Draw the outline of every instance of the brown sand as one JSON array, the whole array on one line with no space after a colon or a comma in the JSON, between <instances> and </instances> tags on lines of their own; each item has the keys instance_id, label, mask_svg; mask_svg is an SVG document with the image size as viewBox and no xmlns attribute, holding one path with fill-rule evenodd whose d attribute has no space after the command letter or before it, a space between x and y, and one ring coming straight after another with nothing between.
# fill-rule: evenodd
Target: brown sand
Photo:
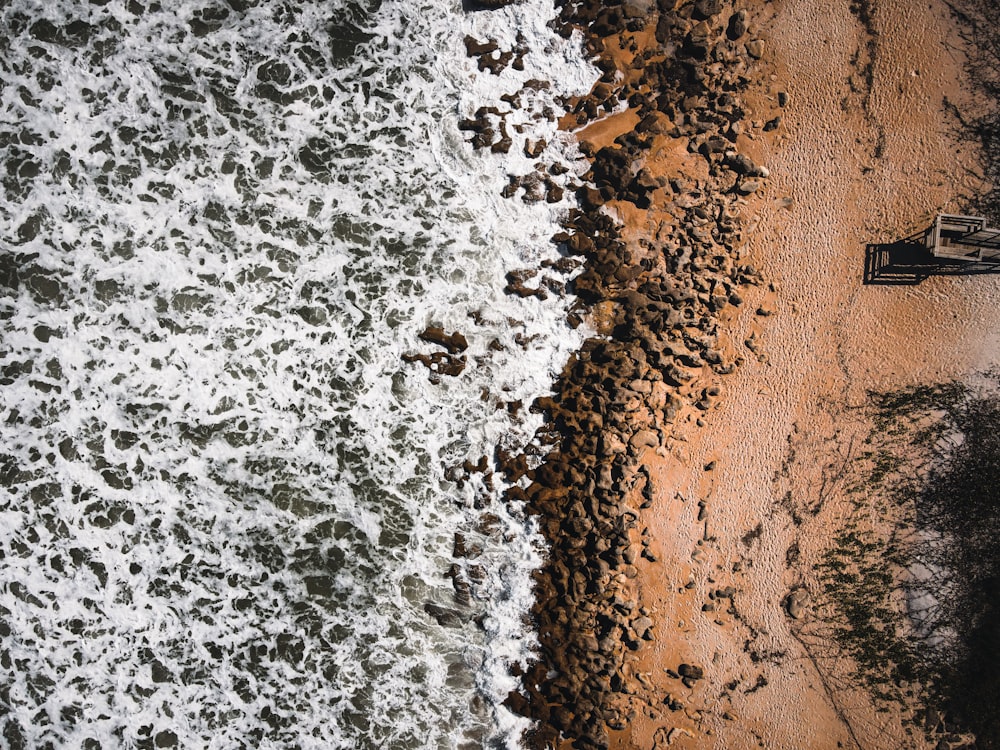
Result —
<instances>
[{"instance_id":1,"label":"brown sand","mask_svg":"<svg viewBox=\"0 0 1000 750\"><path fill-rule=\"evenodd\" d=\"M966 107L960 47L943 1L879 0L871 8L871 30L865 29L845 0L779 0L757 11L757 34L766 41L761 78L744 98L757 110L773 112L779 90L789 95L780 128L745 139L740 149L772 171L766 189L750 202L756 225L749 233L749 259L763 269L775 289L754 289L728 327L729 338L747 363L724 381L725 397L696 427L693 414L677 423L667 447L646 456L660 500L639 521L649 529L657 562L640 561L640 602L655 612L656 636L631 665L634 694L623 699L636 713L628 729L612 734L614 746L644 748L894 748L923 746L923 737L906 735L897 710L880 713L868 693L852 683L843 662L802 644L799 633L812 614L808 605L801 621L789 618L781 603L793 585L815 586L808 566L844 517L846 497L831 471L869 427L859 409L870 390L967 378L1000 360L1000 278L993 276L931 277L916 285L863 285L866 242L891 242L924 227L936 211L953 211L978 188L974 150L953 140L954 125L942 105L943 96ZM821 507L798 527L780 501L786 490ZM704 666L705 676L690 689L667 673L683 662ZM732 599L709 597L729 585L736 589ZM663 703L668 694L684 706L673 712ZM785 559L794 543L801 549L798 562ZM755 335L757 354L740 343ZM770 317L754 314L762 304L775 312ZM871 87L867 85L863 66L871 65ZM697 521L701 499L706 520Z\"/></svg>"}]
</instances>

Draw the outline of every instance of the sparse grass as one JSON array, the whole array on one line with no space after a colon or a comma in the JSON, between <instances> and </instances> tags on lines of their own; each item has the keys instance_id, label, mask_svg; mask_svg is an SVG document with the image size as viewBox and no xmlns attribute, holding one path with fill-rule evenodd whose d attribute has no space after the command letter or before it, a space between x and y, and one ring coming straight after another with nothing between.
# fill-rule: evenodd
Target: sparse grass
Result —
<instances>
[{"instance_id":1,"label":"sparse grass","mask_svg":"<svg viewBox=\"0 0 1000 750\"><path fill-rule=\"evenodd\" d=\"M1000 396L994 391L975 392L963 384L950 383L871 395L873 428L844 485L856 509L816 565L828 617L826 634L854 659L857 678L878 701L913 705L913 700L940 708L954 724L977 735L977 748L1000 748L1000 723L993 708L1000 703L1000 529ZM932 592L938 602L925 629L913 626L903 604L908 585ZM934 572L933 579L906 584L904 572L918 562ZM940 633L954 633L942 641Z\"/></svg>"},{"instance_id":2,"label":"sparse grass","mask_svg":"<svg viewBox=\"0 0 1000 750\"><path fill-rule=\"evenodd\" d=\"M899 550L870 532L852 528L839 533L817 567L824 593L839 615L840 623L834 626L833 636L854 660L857 668L856 676L880 701L903 701L905 689L921 676L921 661L913 643L903 635L906 631L903 614L891 599L898 586L897 575L903 564Z\"/></svg>"},{"instance_id":3,"label":"sparse grass","mask_svg":"<svg viewBox=\"0 0 1000 750\"><path fill-rule=\"evenodd\" d=\"M979 144L982 157L982 174L988 186L980 195L971 198L969 209L990 219L992 226L1000 226L1000 7L995 0L947 0L962 33L968 52L966 71L982 110L967 116L957 112L963 135Z\"/></svg>"}]
</instances>

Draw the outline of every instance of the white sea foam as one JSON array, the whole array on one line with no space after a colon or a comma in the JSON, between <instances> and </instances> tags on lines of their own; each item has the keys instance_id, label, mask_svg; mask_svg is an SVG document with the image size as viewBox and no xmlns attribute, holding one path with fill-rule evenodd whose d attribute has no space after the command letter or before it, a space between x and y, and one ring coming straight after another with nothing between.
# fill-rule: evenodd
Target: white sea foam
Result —
<instances>
[{"instance_id":1,"label":"white sea foam","mask_svg":"<svg viewBox=\"0 0 1000 750\"><path fill-rule=\"evenodd\" d=\"M513 683L505 668L532 647L523 625L538 548L529 524L477 476L461 488L446 481L443 467L531 439L538 417L495 407L542 394L581 336L565 325L566 298L518 299L504 294L505 272L555 258L556 207L500 198L507 176L533 170L517 138L509 156L472 152L457 127L459 119L533 78L550 80L554 89L535 92L507 122L550 142L547 158L572 162L576 154L541 113L556 95L587 89L596 77L576 49L546 29L549 5L533 0L494 13L462 14L459 4L388 0L376 10L328 3L48 3L12 0L0 8L0 137L4 138L0 318L3 332L0 505L0 645L2 732L11 746L399 748L514 746L521 722L498 705ZM435 350L416 336L430 323L468 336L468 367L459 377L430 382L426 368L402 362L402 353ZM479 73L463 51L466 32L513 47L519 30L530 50L524 72ZM475 581L472 608L456 606L446 578L456 528L483 550L461 573ZM442 624L425 613L427 601L460 613L460 624ZM490 529L475 530L482 503L498 518ZM369 40L352 51L362 26Z\"/></svg>"}]
</instances>

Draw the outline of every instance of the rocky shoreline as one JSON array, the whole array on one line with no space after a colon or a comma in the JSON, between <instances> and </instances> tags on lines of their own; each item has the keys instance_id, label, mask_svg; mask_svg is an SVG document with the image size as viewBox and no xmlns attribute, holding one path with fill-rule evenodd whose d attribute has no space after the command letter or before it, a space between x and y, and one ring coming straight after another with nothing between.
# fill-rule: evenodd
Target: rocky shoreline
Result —
<instances>
[{"instance_id":1,"label":"rocky shoreline","mask_svg":"<svg viewBox=\"0 0 1000 750\"><path fill-rule=\"evenodd\" d=\"M605 2L557 2L559 32L580 31L602 75L588 96L563 102L562 128L574 134L591 167L580 176L546 163L544 144L523 143L536 170L509 178L507 197L556 201L572 190L578 203L554 239L563 255L557 271L583 267L570 286L581 302L570 322L584 320L597 332L569 362L550 396L532 406L546 416L547 457L496 455L516 506L535 514L549 550L536 577L534 617L541 648L506 704L533 720L532 747L679 747L870 748L971 746L975 711L927 691L929 684L886 668L902 651L871 618L910 628L909 563L897 557L888 571L877 541L871 561L854 555L858 534L889 543L901 532L881 505L877 478L894 459L870 447L872 394L948 382L973 382L996 367L1000 338L988 333L1000 289L990 276L884 276L871 273L870 258L923 230L936 213L968 213L995 193L985 132L995 113L978 21L944 1L916 5L903 1L751 3L746 0L609 0ZM520 149L518 128L506 128L501 109L483 109L465 124L479 148ZM558 293L558 282L531 268L508 276L512 295ZM884 590L857 610L858 594L829 586L834 567L838 582L883 580ZM473 39L482 70L513 63L522 50L501 50ZM981 721L975 733L987 742L991 728ZM725 406L709 415L727 386ZM838 566L850 557L854 578Z\"/></svg>"},{"instance_id":2,"label":"rocky shoreline","mask_svg":"<svg viewBox=\"0 0 1000 750\"><path fill-rule=\"evenodd\" d=\"M659 628L655 613L640 605L636 588L637 566L658 562L637 511L654 506L660 495L643 461L648 452L662 450L674 421L711 409L721 394L720 380L741 363L720 338L720 321L743 302L740 287L764 283L757 270L741 262L745 199L760 190L769 173L739 150L754 129L772 130L780 126L780 116L754 121L739 96L762 49L747 11L722 0L574 0L560 3L556 29L566 36L579 29L603 74L588 96L567 102L562 127L577 133L583 151L593 164L577 191L579 209L571 211L555 238L568 263L582 262L584 268L571 285L599 336L587 340L554 385L554 394L533 404L547 416L546 438L553 449L533 470L523 456L498 455L498 463L511 487L508 495L536 515L550 553L537 577L534 616L541 646L538 660L522 677L522 689L511 693L506 705L537 722L528 744L542 748L569 741L578 748L608 748L610 732L627 728L631 712L615 696L631 692L625 664ZM512 141L496 108L484 108L463 124L476 147L509 150ZM550 170L511 178L508 198L525 189L524 200L561 199ZM468 39L467 50L487 70L514 60L523 51L498 52L495 44ZM704 676L703 666L680 663L675 676L689 686ZM510 280L510 293L534 293L519 276Z\"/></svg>"}]
</instances>

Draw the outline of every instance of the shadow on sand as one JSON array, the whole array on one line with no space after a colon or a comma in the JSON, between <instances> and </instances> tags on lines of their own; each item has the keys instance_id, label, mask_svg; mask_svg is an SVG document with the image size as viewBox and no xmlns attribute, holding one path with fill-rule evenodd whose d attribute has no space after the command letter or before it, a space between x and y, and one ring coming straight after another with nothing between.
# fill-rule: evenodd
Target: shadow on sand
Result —
<instances>
[{"instance_id":1,"label":"shadow on sand","mask_svg":"<svg viewBox=\"0 0 1000 750\"><path fill-rule=\"evenodd\" d=\"M891 243L867 245L865 256L864 285L915 285L932 276L951 275L959 276L1000 273L1000 262L981 262L947 259L934 257L925 245L925 231Z\"/></svg>"}]
</instances>

